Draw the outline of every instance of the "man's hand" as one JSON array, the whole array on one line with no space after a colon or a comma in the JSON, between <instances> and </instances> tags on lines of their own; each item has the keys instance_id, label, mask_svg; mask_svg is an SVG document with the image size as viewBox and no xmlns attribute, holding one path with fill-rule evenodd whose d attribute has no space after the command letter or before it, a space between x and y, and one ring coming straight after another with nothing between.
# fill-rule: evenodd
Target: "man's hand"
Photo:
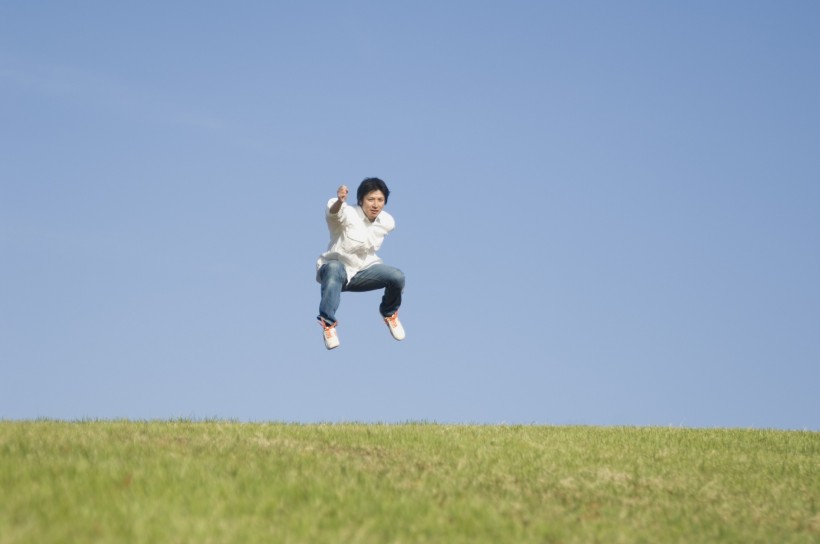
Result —
<instances>
[{"instance_id":1,"label":"man's hand","mask_svg":"<svg viewBox=\"0 0 820 544\"><path fill-rule=\"evenodd\" d=\"M340 210L342 205L346 200L348 193L348 189L345 185L341 185L337 190L337 201L333 203L333 204L329 210L329 213L334 214L338 214Z\"/></svg>"}]
</instances>

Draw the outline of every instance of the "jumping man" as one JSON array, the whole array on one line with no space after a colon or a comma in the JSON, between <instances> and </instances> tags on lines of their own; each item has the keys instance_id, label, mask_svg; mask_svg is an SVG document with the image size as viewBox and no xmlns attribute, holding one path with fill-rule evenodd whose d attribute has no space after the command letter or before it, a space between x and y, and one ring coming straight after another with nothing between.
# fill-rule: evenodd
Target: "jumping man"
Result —
<instances>
[{"instance_id":1,"label":"jumping man","mask_svg":"<svg viewBox=\"0 0 820 544\"><path fill-rule=\"evenodd\" d=\"M401 270L384 264L376 254L386 237L395 227L395 221L392 216L383 210L390 193L384 181L378 178L367 178L362 181L357 190L357 206L351 206L346 203L348 188L343 185L338 188L336 197L328 201L325 216L330 235L329 249L318 258L316 279L321 285L321 298L318 319L322 327L325 346L329 350L339 346L339 339L336 329L337 321L335 315L340 303L341 291L360 292L384 289L379 311L393 337L397 340L405 339L405 332L398 318L405 278Z\"/></svg>"}]
</instances>

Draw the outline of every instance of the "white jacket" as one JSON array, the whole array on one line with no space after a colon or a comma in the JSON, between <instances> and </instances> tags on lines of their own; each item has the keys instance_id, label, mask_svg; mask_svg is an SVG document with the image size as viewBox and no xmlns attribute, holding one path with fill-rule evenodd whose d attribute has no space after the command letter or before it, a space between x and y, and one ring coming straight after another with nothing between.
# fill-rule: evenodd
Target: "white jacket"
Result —
<instances>
[{"instance_id":1,"label":"white jacket","mask_svg":"<svg viewBox=\"0 0 820 544\"><path fill-rule=\"evenodd\" d=\"M317 282L319 268L330 260L338 260L344 264L348 281L359 271L374 264L383 262L376 253L380 248L386 235L395 229L395 219L383 209L372 223L365 215L360 206L351 206L344 202L337 214L331 214L329 210L338 198L332 198L328 201L325 211L325 216L330 236L330 241L327 251L320 256L317 262Z\"/></svg>"}]
</instances>

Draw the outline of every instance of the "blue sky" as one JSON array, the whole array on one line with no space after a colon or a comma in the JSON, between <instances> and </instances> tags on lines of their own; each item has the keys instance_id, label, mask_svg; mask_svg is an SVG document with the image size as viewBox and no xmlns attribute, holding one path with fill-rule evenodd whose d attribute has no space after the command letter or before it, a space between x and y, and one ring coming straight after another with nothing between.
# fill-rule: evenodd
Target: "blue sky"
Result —
<instances>
[{"instance_id":1,"label":"blue sky","mask_svg":"<svg viewBox=\"0 0 820 544\"><path fill-rule=\"evenodd\" d=\"M3 2L0 18L0 418L230 418L245 421L340 421L749 427L820 430L820 103L820 3L805 1L643 2L82 2ZM313 264L328 242L322 208L342 182L353 188L367 176L381 176L392 189L388 209L398 222L379 255L408 276L401 316L409 338L395 343L377 315L379 293L345 294L338 314L341 348L327 353L315 320L319 293Z\"/></svg>"}]
</instances>

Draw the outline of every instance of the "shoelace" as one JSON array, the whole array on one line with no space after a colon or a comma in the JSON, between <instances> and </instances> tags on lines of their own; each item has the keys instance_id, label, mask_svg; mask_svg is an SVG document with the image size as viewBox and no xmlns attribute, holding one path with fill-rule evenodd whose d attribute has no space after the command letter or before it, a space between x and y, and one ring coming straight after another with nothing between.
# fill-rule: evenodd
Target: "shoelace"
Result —
<instances>
[{"instance_id":1,"label":"shoelace","mask_svg":"<svg viewBox=\"0 0 820 544\"><path fill-rule=\"evenodd\" d=\"M334 323L331 325L327 325L327 322L322 318L320 318L320 324L326 332L334 328L338 325L338 321Z\"/></svg>"},{"instance_id":2,"label":"shoelace","mask_svg":"<svg viewBox=\"0 0 820 544\"><path fill-rule=\"evenodd\" d=\"M398 311L391 316L389 316L384 318L387 322L390 327L394 328L397 326L398 316Z\"/></svg>"}]
</instances>

